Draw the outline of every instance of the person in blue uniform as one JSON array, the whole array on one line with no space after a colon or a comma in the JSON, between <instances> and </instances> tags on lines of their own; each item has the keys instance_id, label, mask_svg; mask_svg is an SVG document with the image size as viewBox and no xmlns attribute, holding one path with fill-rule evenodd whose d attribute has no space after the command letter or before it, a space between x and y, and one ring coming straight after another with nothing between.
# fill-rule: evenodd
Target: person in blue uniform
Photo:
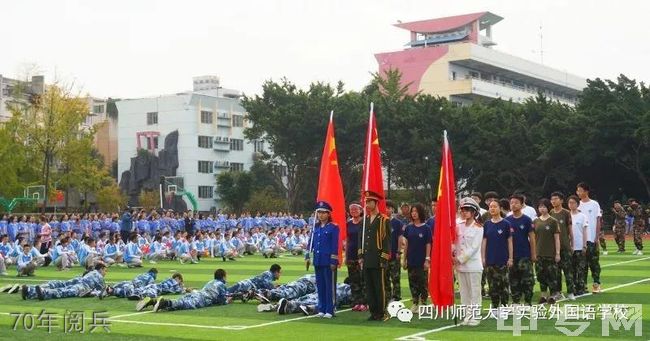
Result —
<instances>
[{"instance_id":1,"label":"person in blue uniform","mask_svg":"<svg viewBox=\"0 0 650 341\"><path fill-rule=\"evenodd\" d=\"M339 227L331 221L331 216L332 208L330 204L320 200L316 205L317 219L313 233L310 251L313 255L313 263L315 268L318 297L318 317L328 318L332 318L334 314L336 294L336 273L339 262L338 256L339 242Z\"/></svg>"}]
</instances>

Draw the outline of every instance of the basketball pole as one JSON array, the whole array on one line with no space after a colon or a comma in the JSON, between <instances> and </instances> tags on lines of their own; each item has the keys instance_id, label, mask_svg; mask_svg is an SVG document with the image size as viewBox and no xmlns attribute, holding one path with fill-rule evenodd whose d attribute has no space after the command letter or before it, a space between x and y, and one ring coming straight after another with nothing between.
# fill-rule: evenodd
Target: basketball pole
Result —
<instances>
[{"instance_id":1,"label":"basketball pole","mask_svg":"<svg viewBox=\"0 0 650 341\"><path fill-rule=\"evenodd\" d=\"M165 181L165 177L163 176L161 176L160 179L159 190L160 208L162 211L163 207L163 182Z\"/></svg>"}]
</instances>

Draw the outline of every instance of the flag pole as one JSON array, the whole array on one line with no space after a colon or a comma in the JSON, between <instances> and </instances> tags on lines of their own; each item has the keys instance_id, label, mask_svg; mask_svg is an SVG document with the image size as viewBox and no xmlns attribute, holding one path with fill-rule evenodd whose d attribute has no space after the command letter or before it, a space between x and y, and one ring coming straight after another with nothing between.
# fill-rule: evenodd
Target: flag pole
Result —
<instances>
[{"instance_id":1,"label":"flag pole","mask_svg":"<svg viewBox=\"0 0 650 341\"><path fill-rule=\"evenodd\" d=\"M310 252L312 251L313 241L314 232L317 218L317 212L318 211L314 210L314 219L312 224L310 240L309 247L307 252L306 261L306 271L310 270L309 269L311 256Z\"/></svg>"},{"instance_id":2,"label":"flag pole","mask_svg":"<svg viewBox=\"0 0 650 341\"><path fill-rule=\"evenodd\" d=\"M364 192L368 189L369 173L369 168L371 153L370 154L371 142L371 128L372 130L374 104L372 101L370 104L369 120L368 125L366 147L366 159L363 188L362 192ZM365 238L367 207L366 200L364 200L363 205L363 213L362 236L361 245L362 255L365 251Z\"/></svg>"}]
</instances>

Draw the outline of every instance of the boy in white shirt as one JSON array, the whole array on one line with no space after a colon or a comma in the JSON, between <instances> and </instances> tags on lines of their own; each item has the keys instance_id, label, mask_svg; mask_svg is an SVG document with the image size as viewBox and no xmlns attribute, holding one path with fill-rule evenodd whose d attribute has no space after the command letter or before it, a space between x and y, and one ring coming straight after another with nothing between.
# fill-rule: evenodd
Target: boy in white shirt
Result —
<instances>
[{"instance_id":1,"label":"boy in white shirt","mask_svg":"<svg viewBox=\"0 0 650 341\"><path fill-rule=\"evenodd\" d=\"M601 219L602 215L600 207L597 201L589 198L590 188L586 183L582 182L577 185L576 193L580 199L580 203L578 210L586 216L588 225L587 231L587 235L585 259L588 267L591 271L593 280L592 293L596 294L601 292L600 281L600 275L601 269L599 261L599 249L596 240L600 234L601 230ZM585 284L587 281L587 267L583 272L583 277Z\"/></svg>"}]
</instances>

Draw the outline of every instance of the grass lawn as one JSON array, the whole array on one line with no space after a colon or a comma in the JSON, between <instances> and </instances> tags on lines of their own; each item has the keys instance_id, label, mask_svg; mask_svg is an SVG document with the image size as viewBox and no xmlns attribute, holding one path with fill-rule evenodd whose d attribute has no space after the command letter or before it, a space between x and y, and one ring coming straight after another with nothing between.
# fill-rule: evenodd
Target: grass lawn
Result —
<instances>
[{"instance_id":1,"label":"grass lawn","mask_svg":"<svg viewBox=\"0 0 650 341\"><path fill-rule=\"evenodd\" d=\"M349 311L349 307L342 307L334 319L326 320L300 315L278 315L274 313L257 313L256 308L257 301L250 301L244 304L239 301L227 306L216 306L198 310L154 313L149 311L135 312L135 302L112 297L102 300L94 298L78 298L44 301L33 300L23 301L19 294L10 295L2 293L0 297L0 340L36 340L40 337L50 338L89 338L112 340L156 340L179 339L222 340L281 339L341 340L347 339L380 340L398 339L407 340L484 340L500 338L514 338L512 331L498 331L496 320L484 320L479 327L454 326L453 320L414 319L408 324L394 319L382 323L365 321L369 314ZM647 339L650 332L650 253L636 257L629 252L621 255L614 253L601 257L603 294L582 296L574 302L563 302L559 304L590 305L596 307L601 304L643 304L643 337L634 337L634 330L611 330L610 337L620 339ZM155 266L159 269L158 281L168 277L176 270L183 274L187 285L198 288L211 279L215 269L221 267L227 271L230 284L268 269L275 261L283 267L280 283L286 283L303 275L306 271L302 257L284 256L277 259L266 259L257 255L225 263L218 259L205 259L199 264L181 265L177 262L161 262ZM0 277L0 285L16 282L34 284L53 279L68 279L81 273L80 267L67 272L59 272L50 267L38 269L34 278ZM554 325L555 320L538 320L537 330L523 331L518 340L536 340L542 337L553 339L565 337ZM86 333L72 332L64 334L64 315L71 311L75 312L84 311ZM115 282L130 279L149 268L133 269L111 267L107 275L106 281ZM596 317L578 338L582 340L602 339L600 313ZM93 312L103 312L108 319L110 334L100 327L89 335ZM18 322L17 330L13 330L15 318L11 313L33 313L35 325L31 331L24 330L22 318ZM37 316L44 310L55 315L50 334L46 327L37 327L42 323L46 325L46 320L38 321ZM402 297L408 300L409 294L407 277L402 272ZM569 321L564 325L571 330L576 330L575 321ZM344 267L338 276L343 279L346 272ZM609 241L610 253L616 246ZM628 250L632 250L633 244L628 240ZM489 301L484 299L483 306L489 307ZM25 323L30 326L31 318ZM540 295L537 291L534 300ZM511 319L506 324L513 324Z\"/></svg>"}]
</instances>

